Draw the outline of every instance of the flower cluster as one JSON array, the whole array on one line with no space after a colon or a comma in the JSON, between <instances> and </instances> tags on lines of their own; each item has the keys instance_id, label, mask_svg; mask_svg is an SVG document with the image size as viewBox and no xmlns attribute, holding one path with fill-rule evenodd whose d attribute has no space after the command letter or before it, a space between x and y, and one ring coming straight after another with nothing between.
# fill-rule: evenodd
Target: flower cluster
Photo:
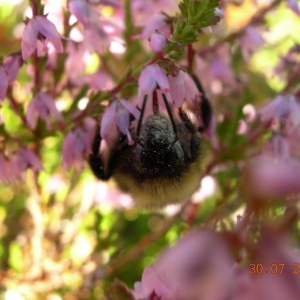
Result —
<instances>
[{"instance_id":1,"label":"flower cluster","mask_svg":"<svg viewBox=\"0 0 300 300\"><path fill-rule=\"evenodd\" d=\"M238 264L230 254L230 249L225 242L224 235L208 230L199 230L188 235L173 247L165 251L152 267L148 266L144 269L141 281L134 284L134 290L129 290L135 300L148 299L176 300L181 299L218 299L223 300L227 299L242 300L285 299L297 299L299 291L299 276L290 276L300 258L299 253L295 252L289 241L285 237L268 232L256 246L255 256L252 256L246 267L242 267L242 263Z\"/></svg>"},{"instance_id":2,"label":"flower cluster","mask_svg":"<svg viewBox=\"0 0 300 300\"><path fill-rule=\"evenodd\" d=\"M2 1L0 11L0 260L0 299L52 299L199 300L298 300L300 292L299 220L300 172L300 49L298 32L300 13L298 0L255 0L239 1L109 0L33 0L29 1ZM92 176L88 162L99 181ZM115 276L125 282L112 281ZM143 210L159 208L159 212Z\"/></svg>"}]
</instances>

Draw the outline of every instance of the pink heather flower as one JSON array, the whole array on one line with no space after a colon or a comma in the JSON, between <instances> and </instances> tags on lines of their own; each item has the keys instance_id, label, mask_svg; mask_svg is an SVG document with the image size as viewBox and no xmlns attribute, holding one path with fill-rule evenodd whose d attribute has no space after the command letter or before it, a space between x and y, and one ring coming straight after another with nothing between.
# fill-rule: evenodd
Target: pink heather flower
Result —
<instances>
[{"instance_id":1,"label":"pink heather flower","mask_svg":"<svg viewBox=\"0 0 300 300\"><path fill-rule=\"evenodd\" d=\"M163 11L168 13L168 15L172 15L174 13L178 11L178 6L175 0L156 0L155 2L151 1L139 0L134 0L132 1L131 2L131 6L132 14L134 21L135 25L138 26L143 24L147 24L149 20L153 19L159 13ZM145 19L147 19L146 23Z\"/></svg>"},{"instance_id":2,"label":"pink heather flower","mask_svg":"<svg viewBox=\"0 0 300 300\"><path fill-rule=\"evenodd\" d=\"M136 299L150 299L151 293L155 292L157 299L181 299L185 300L194 299L229 299L232 291L233 277L233 261L224 242L218 234L209 231L201 230L188 235L171 249L165 251L152 268L147 267L144 271L141 282L134 285L135 290L132 293Z\"/></svg>"},{"instance_id":3,"label":"pink heather flower","mask_svg":"<svg viewBox=\"0 0 300 300\"><path fill-rule=\"evenodd\" d=\"M0 99L3 100L5 98L7 91L9 80L8 81L8 76L4 67L0 65Z\"/></svg>"},{"instance_id":4,"label":"pink heather flower","mask_svg":"<svg viewBox=\"0 0 300 300\"><path fill-rule=\"evenodd\" d=\"M83 0L70 0L68 4L71 14L73 14L79 22L85 26L89 24L93 24L98 22L100 14L96 7L88 3L87 1Z\"/></svg>"},{"instance_id":5,"label":"pink heather flower","mask_svg":"<svg viewBox=\"0 0 300 300\"><path fill-rule=\"evenodd\" d=\"M38 118L40 118L44 120L49 128L50 128L50 118L52 118L59 121L62 121L62 116L60 112L56 108L54 100L49 96L42 92L38 92L35 96L31 101L28 106L27 110L26 119L28 124L31 129L35 129L37 122Z\"/></svg>"},{"instance_id":6,"label":"pink heather flower","mask_svg":"<svg viewBox=\"0 0 300 300\"><path fill-rule=\"evenodd\" d=\"M5 58L4 63L3 65L8 77L8 82L10 83L15 80L16 77L18 73L20 66L21 68L22 60L21 55L18 53L10 55L9 56Z\"/></svg>"},{"instance_id":7,"label":"pink heather flower","mask_svg":"<svg viewBox=\"0 0 300 300\"><path fill-rule=\"evenodd\" d=\"M11 179L12 181L17 180L21 177L22 173L28 169L32 169L35 173L43 169L42 164L40 160L36 154L32 151L26 148L21 148L12 156L11 161Z\"/></svg>"},{"instance_id":8,"label":"pink heather flower","mask_svg":"<svg viewBox=\"0 0 300 300\"><path fill-rule=\"evenodd\" d=\"M181 70L179 70L179 71L176 75L170 74L168 76L170 87L170 91L171 97L173 101L177 107L181 107L182 104L184 100L191 102L191 103L195 101L196 97L197 97L201 96L196 85L194 81L189 74Z\"/></svg>"},{"instance_id":9,"label":"pink heather flower","mask_svg":"<svg viewBox=\"0 0 300 300\"><path fill-rule=\"evenodd\" d=\"M65 70L69 79L72 83L78 75L83 73L85 69L85 64L83 61L84 52L85 52L84 48L79 44L69 41L67 45L66 50L68 54L65 64Z\"/></svg>"},{"instance_id":10,"label":"pink heather flower","mask_svg":"<svg viewBox=\"0 0 300 300\"><path fill-rule=\"evenodd\" d=\"M103 71L104 70L100 70L92 74L81 76L74 80L74 83L78 85L82 85L87 84L90 88L92 90L97 90L95 91L104 90L108 90L113 88L114 86L114 82L109 74Z\"/></svg>"},{"instance_id":11,"label":"pink heather flower","mask_svg":"<svg viewBox=\"0 0 300 300\"><path fill-rule=\"evenodd\" d=\"M77 171L81 171L83 169L86 158L90 152L94 135L96 125L95 121L91 118L86 118L82 127L77 127L72 131L68 133L64 141L63 146L62 154L63 164L63 168L66 170L72 167Z\"/></svg>"},{"instance_id":12,"label":"pink heather flower","mask_svg":"<svg viewBox=\"0 0 300 300\"><path fill-rule=\"evenodd\" d=\"M198 75L207 91L209 91L210 88L214 94L218 94L223 95L230 94L234 88L235 92L238 88L235 74L232 70L231 63L232 57L230 48L226 45L222 45L214 54L213 56L207 55L203 58L199 56L196 56L196 70L202 70L195 75ZM205 74L205 76L202 75Z\"/></svg>"},{"instance_id":13,"label":"pink heather flower","mask_svg":"<svg viewBox=\"0 0 300 300\"><path fill-rule=\"evenodd\" d=\"M98 24L94 24L86 27L84 31L84 43L86 48L90 53L95 52L102 54L109 48L110 43L110 39L109 37L103 29L102 25L100 23Z\"/></svg>"},{"instance_id":14,"label":"pink heather flower","mask_svg":"<svg viewBox=\"0 0 300 300\"><path fill-rule=\"evenodd\" d=\"M264 44L264 40L260 34L258 33L258 29L255 29L254 27L248 26L241 40L241 48L244 59L248 61L249 60L252 53L253 53Z\"/></svg>"},{"instance_id":15,"label":"pink heather flower","mask_svg":"<svg viewBox=\"0 0 300 300\"><path fill-rule=\"evenodd\" d=\"M132 139L129 131L130 119L130 113L138 120L140 114L138 109L129 102L124 99L119 99L121 100L116 100L111 103L106 109L102 117L101 122L101 128L100 130L101 136L108 144L112 143L118 136L118 129L125 135L127 135L128 143L130 146L134 143Z\"/></svg>"},{"instance_id":16,"label":"pink heather flower","mask_svg":"<svg viewBox=\"0 0 300 300\"><path fill-rule=\"evenodd\" d=\"M38 42L41 42L44 48L44 52L47 48L47 42L51 43L57 52L63 53L63 47L60 34L57 31L55 25L51 22L44 16L35 16L27 23L23 32L22 39L22 54L23 60L27 60L34 52L38 46Z\"/></svg>"},{"instance_id":17,"label":"pink heather flower","mask_svg":"<svg viewBox=\"0 0 300 300\"><path fill-rule=\"evenodd\" d=\"M158 53L163 51L164 47L166 46L167 40L163 33L162 33L157 30L151 35L150 44L150 45L153 51Z\"/></svg>"},{"instance_id":18,"label":"pink heather flower","mask_svg":"<svg viewBox=\"0 0 300 300\"><path fill-rule=\"evenodd\" d=\"M288 95L281 95L277 97L270 102L269 102L261 109L260 113L261 117L261 121L266 122L271 122L283 121L286 129L288 133L300 125L300 106L296 99L294 95L286 94Z\"/></svg>"},{"instance_id":19,"label":"pink heather flower","mask_svg":"<svg viewBox=\"0 0 300 300\"><path fill-rule=\"evenodd\" d=\"M174 295L173 293L167 286L159 277L151 267L147 266L144 270L141 282L136 282L134 285L134 289L133 294L135 298L135 299L139 300L140 299L152 299L148 296L152 295L156 295L157 297L153 299L174 299Z\"/></svg>"},{"instance_id":20,"label":"pink heather flower","mask_svg":"<svg viewBox=\"0 0 300 300\"><path fill-rule=\"evenodd\" d=\"M299 16L300 16L300 12L298 2L297 0L287 0L287 4L288 8L290 8L293 12Z\"/></svg>"},{"instance_id":21,"label":"pink heather flower","mask_svg":"<svg viewBox=\"0 0 300 300\"><path fill-rule=\"evenodd\" d=\"M300 161L294 158L290 155L289 140L278 134L276 134L268 141L262 154L257 157L256 158L250 168L250 176L252 189L258 194L265 197L271 196L272 197L284 197L294 193L300 193L300 184L299 180L300 172Z\"/></svg>"},{"instance_id":22,"label":"pink heather flower","mask_svg":"<svg viewBox=\"0 0 300 300\"><path fill-rule=\"evenodd\" d=\"M170 36L171 32L171 28L167 21L167 16L163 14L158 14L154 17L148 18L148 22L144 27L140 35L141 38L145 40L149 40L150 39L152 34L157 30L163 33L167 39Z\"/></svg>"},{"instance_id":23,"label":"pink heather flower","mask_svg":"<svg viewBox=\"0 0 300 300\"><path fill-rule=\"evenodd\" d=\"M166 75L159 65L155 64L151 64L151 65L146 66L142 71L138 80L139 88L139 94L143 95L148 94L152 94L153 90L157 88L158 87L162 92L166 94L170 92L170 87L168 79Z\"/></svg>"},{"instance_id":24,"label":"pink heather flower","mask_svg":"<svg viewBox=\"0 0 300 300\"><path fill-rule=\"evenodd\" d=\"M143 101L146 94L148 96L147 101L147 105L145 111L144 120L149 115L153 114L153 92L156 91L159 105L164 111L165 107L162 101L163 101L162 93L165 94L169 102L171 103L170 94L170 87L169 83L168 78L164 72L158 64L152 64L145 67L142 71L139 77L138 82L139 87L138 90L137 105L141 108L143 104Z\"/></svg>"}]
</instances>

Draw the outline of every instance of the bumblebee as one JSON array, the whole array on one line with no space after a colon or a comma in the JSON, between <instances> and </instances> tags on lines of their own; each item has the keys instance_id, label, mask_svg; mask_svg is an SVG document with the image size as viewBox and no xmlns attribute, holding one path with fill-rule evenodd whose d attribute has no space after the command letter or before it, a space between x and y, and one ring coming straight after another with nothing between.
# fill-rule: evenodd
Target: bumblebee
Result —
<instances>
[{"instance_id":1,"label":"bumblebee","mask_svg":"<svg viewBox=\"0 0 300 300\"><path fill-rule=\"evenodd\" d=\"M130 119L130 133L134 141L133 145L129 143L125 134L119 133L115 143L105 153L100 151L101 139L99 127L97 129L88 163L96 177L105 181L112 177L122 191L131 195L136 205L141 208L152 209L162 208L168 204L177 203L189 197L200 185L201 173L200 167L201 155L202 133L210 124L212 113L211 107L198 79L193 77L201 96L194 110L192 117L183 107L175 108L171 106L165 94L161 92L164 108L162 110L157 103L157 90L153 90L153 108L151 113L146 115L148 95L144 96L138 120ZM202 125L198 126L200 117Z\"/></svg>"}]
</instances>

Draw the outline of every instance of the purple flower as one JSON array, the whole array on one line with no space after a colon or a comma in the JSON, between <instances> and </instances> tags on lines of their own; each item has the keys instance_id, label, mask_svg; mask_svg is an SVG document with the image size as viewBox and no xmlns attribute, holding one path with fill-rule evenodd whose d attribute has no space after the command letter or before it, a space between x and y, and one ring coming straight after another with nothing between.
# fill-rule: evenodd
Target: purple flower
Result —
<instances>
[{"instance_id":1,"label":"purple flower","mask_svg":"<svg viewBox=\"0 0 300 300\"><path fill-rule=\"evenodd\" d=\"M7 74L8 78L8 82L10 83L15 80L16 77L18 73L20 66L21 68L22 60L21 56L18 52L17 54L12 54L5 58L4 63L3 65Z\"/></svg>"},{"instance_id":2,"label":"purple flower","mask_svg":"<svg viewBox=\"0 0 300 300\"><path fill-rule=\"evenodd\" d=\"M246 30L244 35L241 40L241 48L244 59L248 61L250 58L251 54L255 52L260 47L264 44L264 40L260 34L259 35L258 30L253 27L249 26Z\"/></svg>"},{"instance_id":3,"label":"purple flower","mask_svg":"<svg viewBox=\"0 0 300 300\"><path fill-rule=\"evenodd\" d=\"M42 42L44 48L47 49L47 42L51 43L57 52L63 52L63 46L61 41L61 37L53 23L49 21L46 17L42 16L36 16L29 20L23 32L22 39L22 54L23 60L27 60L34 52L38 46L38 41Z\"/></svg>"},{"instance_id":4,"label":"purple flower","mask_svg":"<svg viewBox=\"0 0 300 300\"><path fill-rule=\"evenodd\" d=\"M170 89L170 87L168 79L166 75L159 65L155 64L151 64L151 65L146 66L142 71L138 80L139 88L139 94L143 95L152 93L154 89L159 88L164 93L169 93Z\"/></svg>"},{"instance_id":5,"label":"purple flower","mask_svg":"<svg viewBox=\"0 0 300 300\"><path fill-rule=\"evenodd\" d=\"M209 231L201 230L188 235L171 249L165 251L152 268L148 267L144 270L142 281L134 285L135 290L132 293L136 299L147 299L154 291L158 299L184 299L229 299L231 294L233 281L233 261L221 237L216 233Z\"/></svg>"},{"instance_id":6,"label":"purple flower","mask_svg":"<svg viewBox=\"0 0 300 300\"><path fill-rule=\"evenodd\" d=\"M29 168L33 170L35 172L37 172L43 169L42 164L40 160L36 154L31 150L26 148L21 148L12 156L11 161L11 180L14 181L19 179L23 172L27 170Z\"/></svg>"},{"instance_id":7,"label":"purple flower","mask_svg":"<svg viewBox=\"0 0 300 300\"><path fill-rule=\"evenodd\" d=\"M40 118L44 120L49 128L50 128L50 118L52 118L59 121L62 121L62 116L60 112L56 108L54 100L49 96L42 92L38 92L35 96L31 101L28 106L26 117L27 122L30 128L33 129L36 127L38 118Z\"/></svg>"},{"instance_id":8,"label":"purple flower","mask_svg":"<svg viewBox=\"0 0 300 300\"><path fill-rule=\"evenodd\" d=\"M146 94L148 97L147 104L145 110L144 119L146 119L149 115L153 114L153 93L156 92L157 96L158 104L161 108L162 111L167 109L163 103L162 93L164 93L169 103L172 103L170 95L170 86L168 78L164 72L159 65L155 64L150 64L145 67L142 71L139 77L138 82L139 87L138 90L137 105L141 108L143 104L144 98Z\"/></svg>"},{"instance_id":9,"label":"purple flower","mask_svg":"<svg viewBox=\"0 0 300 300\"><path fill-rule=\"evenodd\" d=\"M17 75L19 69L21 65L21 58L19 54L13 54L5 58L3 65L0 65L0 99L2 100L5 98L9 84L14 81Z\"/></svg>"},{"instance_id":10,"label":"purple flower","mask_svg":"<svg viewBox=\"0 0 300 300\"><path fill-rule=\"evenodd\" d=\"M300 160L293 158L290 154L288 140L280 135L274 135L270 141L267 144L262 154L255 158L250 168L249 177L251 184L250 184L252 192L266 198L271 197L285 197L295 193L300 193L300 183L299 179L300 175Z\"/></svg>"},{"instance_id":11,"label":"purple flower","mask_svg":"<svg viewBox=\"0 0 300 300\"><path fill-rule=\"evenodd\" d=\"M284 125L287 132L291 132L294 129L300 125L300 106L296 99L294 95L286 94L288 95L281 95L269 102L262 108L260 112L262 122L270 122L270 121L274 122L283 121Z\"/></svg>"},{"instance_id":12,"label":"purple flower","mask_svg":"<svg viewBox=\"0 0 300 300\"><path fill-rule=\"evenodd\" d=\"M132 145L133 143L129 130L130 120L130 113L138 120L140 114L138 109L129 102L124 99L119 99L121 100L116 100L111 103L106 109L102 117L101 124L101 128L100 130L101 136L110 146L118 136L118 129L126 136L127 134L128 144Z\"/></svg>"},{"instance_id":13,"label":"purple flower","mask_svg":"<svg viewBox=\"0 0 300 300\"><path fill-rule=\"evenodd\" d=\"M95 23L100 20L99 19L100 14L99 11L95 8L97 7L93 6L86 1L84 0L70 0L68 4L71 13L75 16L78 21L79 22L85 26Z\"/></svg>"},{"instance_id":14,"label":"purple flower","mask_svg":"<svg viewBox=\"0 0 300 300\"><path fill-rule=\"evenodd\" d=\"M144 27L140 35L137 36L138 38L139 36L143 39L146 40L150 39L151 35L157 30L163 33L167 38L170 36L171 32L171 28L167 21L167 16L161 13L156 15L150 19L148 18L147 20L149 21Z\"/></svg>"},{"instance_id":15,"label":"purple flower","mask_svg":"<svg viewBox=\"0 0 300 300\"><path fill-rule=\"evenodd\" d=\"M149 297L153 292L154 294L159 297L153 299L174 299L174 295L171 289L169 289L166 285L159 277L151 267L147 266L144 270L141 282L136 282L134 285L134 290L133 294L136 300L137 299L152 299Z\"/></svg>"},{"instance_id":16,"label":"purple flower","mask_svg":"<svg viewBox=\"0 0 300 300\"><path fill-rule=\"evenodd\" d=\"M95 51L96 52L100 54L103 54L108 48L110 44L110 39L106 32L103 30L103 26L99 23L100 24L94 24L86 27L84 31L84 43L87 50L91 53Z\"/></svg>"},{"instance_id":17,"label":"purple flower","mask_svg":"<svg viewBox=\"0 0 300 300\"><path fill-rule=\"evenodd\" d=\"M164 34L156 30L151 36L150 41L150 45L153 51L158 53L163 51L164 47L166 46L167 40Z\"/></svg>"},{"instance_id":18,"label":"purple flower","mask_svg":"<svg viewBox=\"0 0 300 300\"><path fill-rule=\"evenodd\" d=\"M7 91L9 80L8 81L8 76L4 67L0 65L0 99L3 100L5 98Z\"/></svg>"},{"instance_id":19,"label":"purple flower","mask_svg":"<svg viewBox=\"0 0 300 300\"><path fill-rule=\"evenodd\" d=\"M174 75L169 73L168 77L170 86L170 92L173 102L175 102L176 106L179 107L181 106L184 100L186 100L190 102L194 102L197 96L201 96L194 81L189 74L181 70L176 74Z\"/></svg>"},{"instance_id":20,"label":"purple flower","mask_svg":"<svg viewBox=\"0 0 300 300\"><path fill-rule=\"evenodd\" d=\"M73 167L78 171L82 170L84 166L85 159L90 152L91 147L94 136L95 126L96 125L94 120L90 118L86 118L82 127L78 127L68 133L64 141L63 146L62 154L63 164L64 169L69 169Z\"/></svg>"},{"instance_id":21,"label":"purple flower","mask_svg":"<svg viewBox=\"0 0 300 300\"><path fill-rule=\"evenodd\" d=\"M300 12L298 2L297 0L287 0L287 7L291 9L293 12L299 16L300 16Z\"/></svg>"}]
</instances>

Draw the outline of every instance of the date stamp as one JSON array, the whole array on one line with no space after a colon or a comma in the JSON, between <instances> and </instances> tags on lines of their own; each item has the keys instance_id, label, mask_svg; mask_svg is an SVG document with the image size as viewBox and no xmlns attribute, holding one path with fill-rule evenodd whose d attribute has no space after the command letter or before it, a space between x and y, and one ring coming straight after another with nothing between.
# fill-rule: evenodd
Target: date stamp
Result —
<instances>
[{"instance_id":1,"label":"date stamp","mask_svg":"<svg viewBox=\"0 0 300 300\"><path fill-rule=\"evenodd\" d=\"M300 264L298 263L293 263L292 266L288 266L284 263L273 263L270 265L266 265L259 263L254 264L253 262L253 264L249 264L249 274L254 275L256 275L267 274L267 273L275 275L276 274L286 274L286 273L298 275L300 274Z\"/></svg>"}]
</instances>

